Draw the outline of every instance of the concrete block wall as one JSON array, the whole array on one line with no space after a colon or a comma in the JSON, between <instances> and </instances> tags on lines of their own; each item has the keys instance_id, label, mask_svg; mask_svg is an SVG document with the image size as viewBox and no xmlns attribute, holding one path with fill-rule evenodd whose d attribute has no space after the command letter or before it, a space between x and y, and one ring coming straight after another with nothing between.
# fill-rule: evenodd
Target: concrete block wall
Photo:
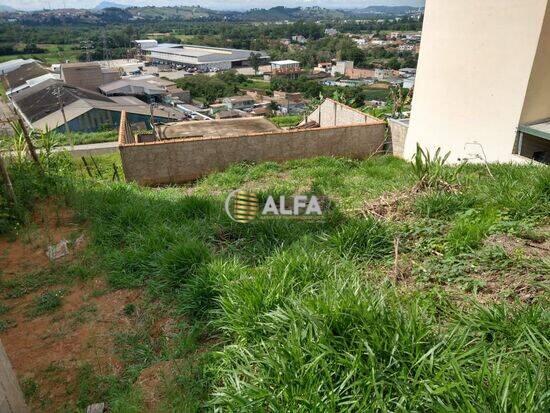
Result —
<instances>
[{"instance_id":1,"label":"concrete block wall","mask_svg":"<svg viewBox=\"0 0 550 413\"><path fill-rule=\"evenodd\" d=\"M380 120L341 103L327 98L305 119L308 121L315 121L322 127L326 127L343 126L361 124L375 124L380 122Z\"/></svg>"},{"instance_id":2,"label":"concrete block wall","mask_svg":"<svg viewBox=\"0 0 550 413\"><path fill-rule=\"evenodd\" d=\"M363 158L380 150L384 142L385 124L379 120L375 122L371 120L370 124L349 125L340 127L328 127L313 129L284 131L231 137L194 138L144 143L129 143L128 129L124 127L125 122L121 122L121 129L119 144L124 172L127 180L150 186L188 182L212 172L222 170L235 163L246 161L260 162L267 161L282 161L323 156L337 156L357 158Z\"/></svg>"}]
</instances>

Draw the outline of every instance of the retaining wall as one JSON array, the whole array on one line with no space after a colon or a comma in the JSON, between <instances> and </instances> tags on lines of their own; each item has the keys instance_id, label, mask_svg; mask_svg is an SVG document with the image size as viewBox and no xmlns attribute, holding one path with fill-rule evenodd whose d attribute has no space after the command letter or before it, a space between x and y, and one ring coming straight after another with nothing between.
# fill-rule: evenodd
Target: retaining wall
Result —
<instances>
[{"instance_id":1,"label":"retaining wall","mask_svg":"<svg viewBox=\"0 0 550 413\"><path fill-rule=\"evenodd\" d=\"M121 122L121 136L119 144L124 172L127 180L150 186L179 183L191 181L214 171L222 170L234 163L243 162L283 161L321 156L338 156L356 158L363 158L380 150L384 141L385 123L370 119L371 124L365 124L274 132L231 137L194 138L143 143L126 143L124 136L128 136L125 122Z\"/></svg>"}]
</instances>

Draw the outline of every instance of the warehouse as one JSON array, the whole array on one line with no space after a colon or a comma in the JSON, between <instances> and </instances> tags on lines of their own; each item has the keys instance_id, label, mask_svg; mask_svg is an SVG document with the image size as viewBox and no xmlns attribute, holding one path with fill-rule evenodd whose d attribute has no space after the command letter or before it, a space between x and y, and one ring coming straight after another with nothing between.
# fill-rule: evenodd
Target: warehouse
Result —
<instances>
[{"instance_id":1,"label":"warehouse","mask_svg":"<svg viewBox=\"0 0 550 413\"><path fill-rule=\"evenodd\" d=\"M190 68L207 71L210 70L227 70L236 67L248 66L251 53L260 54L260 59L267 62L270 57L263 52L257 52L248 50L221 48L191 45L162 45L146 49L147 58L154 64L167 65L180 68Z\"/></svg>"},{"instance_id":2,"label":"warehouse","mask_svg":"<svg viewBox=\"0 0 550 413\"><path fill-rule=\"evenodd\" d=\"M15 108L29 126L39 130L50 129L57 129L62 133L65 129L65 119L72 132L91 132L119 126L120 114L124 110L128 115L128 121L133 124L138 124L143 128L150 128L150 106L132 96L109 97L85 89L67 85L55 80L48 80L35 86L22 91L12 98L12 102ZM168 122L183 118L178 111L163 107L153 109L156 122Z\"/></svg>"}]
</instances>

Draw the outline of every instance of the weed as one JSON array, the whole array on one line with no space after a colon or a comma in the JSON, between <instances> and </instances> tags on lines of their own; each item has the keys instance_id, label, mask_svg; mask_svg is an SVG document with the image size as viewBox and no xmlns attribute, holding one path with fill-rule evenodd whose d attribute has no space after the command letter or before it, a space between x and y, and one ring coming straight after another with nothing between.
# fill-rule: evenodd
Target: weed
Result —
<instances>
[{"instance_id":1,"label":"weed","mask_svg":"<svg viewBox=\"0 0 550 413\"><path fill-rule=\"evenodd\" d=\"M447 248L450 253L458 253L472 250L480 245L482 241L499 219L499 214L494 210L488 209L481 211L470 209L460 215L455 221L447 236Z\"/></svg>"},{"instance_id":2,"label":"weed","mask_svg":"<svg viewBox=\"0 0 550 413\"><path fill-rule=\"evenodd\" d=\"M131 316L135 313L136 309L135 304L131 303L125 305L123 311L123 313L127 316Z\"/></svg>"},{"instance_id":3,"label":"weed","mask_svg":"<svg viewBox=\"0 0 550 413\"><path fill-rule=\"evenodd\" d=\"M56 291L49 291L44 293L37 297L34 301L34 305L32 309L28 314L32 317L36 317L48 313L52 312L60 308L62 304L62 298L65 293L65 290L58 290Z\"/></svg>"},{"instance_id":4,"label":"weed","mask_svg":"<svg viewBox=\"0 0 550 413\"><path fill-rule=\"evenodd\" d=\"M71 315L72 321L77 324L85 323L93 316L97 313L97 306L93 304L85 304L77 310Z\"/></svg>"},{"instance_id":5,"label":"weed","mask_svg":"<svg viewBox=\"0 0 550 413\"><path fill-rule=\"evenodd\" d=\"M14 321L7 319L0 319L0 333L7 331L8 329L16 326L16 324Z\"/></svg>"},{"instance_id":6,"label":"weed","mask_svg":"<svg viewBox=\"0 0 550 413\"><path fill-rule=\"evenodd\" d=\"M4 304L0 303L0 315L7 313L10 309L9 307Z\"/></svg>"},{"instance_id":7,"label":"weed","mask_svg":"<svg viewBox=\"0 0 550 413\"><path fill-rule=\"evenodd\" d=\"M417 143L416 152L411 163L412 171L417 179L417 184L420 189L449 189L451 185L457 183L459 174L464 164L457 168L450 168L445 165L450 155L450 152L442 156L439 147L432 156L428 149L422 149Z\"/></svg>"},{"instance_id":8,"label":"weed","mask_svg":"<svg viewBox=\"0 0 550 413\"><path fill-rule=\"evenodd\" d=\"M39 389L38 383L32 378L24 378L21 382L21 387L25 400L29 401L38 395Z\"/></svg>"}]
</instances>

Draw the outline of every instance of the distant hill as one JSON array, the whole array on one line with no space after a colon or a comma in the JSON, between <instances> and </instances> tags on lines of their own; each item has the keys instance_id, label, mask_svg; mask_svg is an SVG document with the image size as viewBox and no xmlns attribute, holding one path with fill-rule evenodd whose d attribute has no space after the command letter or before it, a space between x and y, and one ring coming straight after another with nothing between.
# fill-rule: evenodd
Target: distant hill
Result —
<instances>
[{"instance_id":1,"label":"distant hill","mask_svg":"<svg viewBox=\"0 0 550 413\"><path fill-rule=\"evenodd\" d=\"M125 9L129 7L128 5L125 5L113 2L107 1L103 1L96 5L94 9L96 10L100 10L108 8L116 8Z\"/></svg>"},{"instance_id":2,"label":"distant hill","mask_svg":"<svg viewBox=\"0 0 550 413\"><path fill-rule=\"evenodd\" d=\"M409 6L370 6L365 8L353 10L354 13L376 14L393 15L400 15L413 13L419 10L421 8Z\"/></svg>"},{"instance_id":3,"label":"distant hill","mask_svg":"<svg viewBox=\"0 0 550 413\"><path fill-rule=\"evenodd\" d=\"M165 7L161 6L146 6L142 7L131 7L126 9L135 16L139 15L141 18L155 20L167 20L180 19L184 20L201 19L217 16L221 17L223 13L215 11L198 6L176 6L172 7L168 6Z\"/></svg>"},{"instance_id":4,"label":"distant hill","mask_svg":"<svg viewBox=\"0 0 550 413\"><path fill-rule=\"evenodd\" d=\"M9 6L4 5L0 4L0 12L13 12L17 11L17 10Z\"/></svg>"},{"instance_id":5,"label":"distant hill","mask_svg":"<svg viewBox=\"0 0 550 413\"><path fill-rule=\"evenodd\" d=\"M293 20L297 20L302 19L306 20L342 18L346 16L346 13L340 10L335 10L318 7L311 7L301 8L303 7L290 8L282 6L278 6L268 9L253 9L243 12L234 13L233 17L243 20L254 21L270 21Z\"/></svg>"}]
</instances>

